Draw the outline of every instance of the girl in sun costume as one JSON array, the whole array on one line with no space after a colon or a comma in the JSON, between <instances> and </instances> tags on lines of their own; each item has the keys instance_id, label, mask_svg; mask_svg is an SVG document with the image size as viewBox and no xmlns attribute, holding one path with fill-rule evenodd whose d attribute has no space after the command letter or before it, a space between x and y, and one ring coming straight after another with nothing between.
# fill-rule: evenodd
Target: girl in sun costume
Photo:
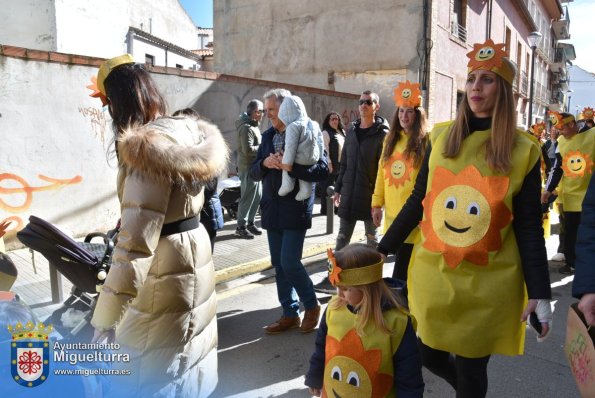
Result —
<instances>
[{"instance_id":1,"label":"girl in sun costume","mask_svg":"<svg viewBox=\"0 0 595 398\"><path fill-rule=\"evenodd\" d=\"M382 156L379 161L378 170L372 202L372 219L378 227L384 213L383 232L385 232L401 209L412 192L417 175L423 159L427 142L427 121L424 110L421 106L421 94L418 83L400 83L394 91L397 108L388 134L384 141ZM409 236L396 254L393 278L407 280L407 270L413 248L413 244L419 241L419 231L417 227Z\"/></svg>"},{"instance_id":2,"label":"girl in sun costume","mask_svg":"<svg viewBox=\"0 0 595 398\"><path fill-rule=\"evenodd\" d=\"M328 249L329 263L329 279L333 285L338 287L338 295L332 298L320 323L316 339L316 349L310 360L310 367L305 381L312 395L326 397L373 398L388 397L410 398L423 396L424 385L421 370L421 362L416 344L415 332L399 297L386 284L397 284L393 279L382 280L383 258L375 249L363 244L352 244L334 253Z\"/></svg>"},{"instance_id":3,"label":"girl in sun costume","mask_svg":"<svg viewBox=\"0 0 595 398\"><path fill-rule=\"evenodd\" d=\"M475 44L469 55L467 87L457 117L453 122L436 124L431 134L431 141L411 196L379 244L378 250L385 254L398 248L418 222L422 232L421 242L416 246L409 274L409 306L416 323L423 363L429 370L443 378L457 391L457 397L484 397L487 392L487 365L491 354L522 355L525 335L525 319L535 310L542 326L542 338L549 332L551 313L549 302L551 294L545 245L541 223L539 146L527 133L517 130L512 85L515 73L514 65L504 57L504 45L488 41L483 44Z\"/></svg>"}]
</instances>

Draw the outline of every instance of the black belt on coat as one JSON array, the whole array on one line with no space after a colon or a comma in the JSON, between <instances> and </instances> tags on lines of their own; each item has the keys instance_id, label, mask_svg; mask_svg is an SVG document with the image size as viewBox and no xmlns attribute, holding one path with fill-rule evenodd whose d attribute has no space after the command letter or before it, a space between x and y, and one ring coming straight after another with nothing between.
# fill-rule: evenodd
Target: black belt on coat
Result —
<instances>
[{"instance_id":1,"label":"black belt on coat","mask_svg":"<svg viewBox=\"0 0 595 398\"><path fill-rule=\"evenodd\" d=\"M188 231L195 229L199 227L199 221L197 217L190 217L190 218L179 220L169 223L163 225L160 236L162 237Z\"/></svg>"}]
</instances>

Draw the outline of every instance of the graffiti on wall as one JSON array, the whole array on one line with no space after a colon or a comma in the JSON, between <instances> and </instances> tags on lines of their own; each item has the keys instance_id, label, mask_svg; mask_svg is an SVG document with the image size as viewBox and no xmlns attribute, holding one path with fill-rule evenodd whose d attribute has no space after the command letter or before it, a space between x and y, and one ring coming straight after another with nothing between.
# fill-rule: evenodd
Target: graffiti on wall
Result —
<instances>
[{"instance_id":1,"label":"graffiti on wall","mask_svg":"<svg viewBox=\"0 0 595 398\"><path fill-rule=\"evenodd\" d=\"M92 130L95 136L100 138L103 143L104 141L107 124L106 112L102 108L90 107L79 107L78 110L83 116L91 125Z\"/></svg>"},{"instance_id":2,"label":"graffiti on wall","mask_svg":"<svg viewBox=\"0 0 595 398\"><path fill-rule=\"evenodd\" d=\"M68 185L78 184L82 181L82 177L78 175L69 179L59 179L50 177L43 175L38 175L39 179L47 183L46 185L32 186L23 178L15 174L9 173L0 173L0 209L9 213L16 214L23 213L29 209L33 201L35 192L58 190ZM24 227L24 223L21 217L17 215L4 218L0 222L11 222L7 232L20 230ZM12 200L8 200L9 196Z\"/></svg>"},{"instance_id":3,"label":"graffiti on wall","mask_svg":"<svg viewBox=\"0 0 595 398\"><path fill-rule=\"evenodd\" d=\"M359 112L360 111L351 109L352 110L345 109L341 114L342 121L345 127L359 119Z\"/></svg>"}]
</instances>

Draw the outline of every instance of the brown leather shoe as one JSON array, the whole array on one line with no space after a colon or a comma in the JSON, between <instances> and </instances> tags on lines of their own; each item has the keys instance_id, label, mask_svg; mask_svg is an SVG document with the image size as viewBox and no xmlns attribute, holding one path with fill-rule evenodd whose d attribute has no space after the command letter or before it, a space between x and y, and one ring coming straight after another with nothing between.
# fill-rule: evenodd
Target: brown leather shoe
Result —
<instances>
[{"instance_id":1,"label":"brown leather shoe","mask_svg":"<svg viewBox=\"0 0 595 398\"><path fill-rule=\"evenodd\" d=\"M318 326L320 314L321 307L319 305L309 310L306 310L301 324L300 331L302 333L308 333L314 330Z\"/></svg>"},{"instance_id":2,"label":"brown leather shoe","mask_svg":"<svg viewBox=\"0 0 595 398\"><path fill-rule=\"evenodd\" d=\"M281 333L289 329L296 328L300 327L300 317L292 317L282 316L280 319L269 325L265 327L265 332L268 334L276 334Z\"/></svg>"}]
</instances>

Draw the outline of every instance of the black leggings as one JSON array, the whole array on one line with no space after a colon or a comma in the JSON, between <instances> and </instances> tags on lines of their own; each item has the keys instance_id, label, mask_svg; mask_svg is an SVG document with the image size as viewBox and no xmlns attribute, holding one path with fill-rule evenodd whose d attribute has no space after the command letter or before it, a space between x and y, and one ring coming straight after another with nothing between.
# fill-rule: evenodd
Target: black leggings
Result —
<instances>
[{"instance_id":1,"label":"black leggings","mask_svg":"<svg viewBox=\"0 0 595 398\"><path fill-rule=\"evenodd\" d=\"M427 346L419 339L418 344L423 365L434 374L442 378L446 381L455 389L457 398L480 398L486 396L488 386L487 367L490 356L478 358L467 358L460 356L452 355L448 352L437 350Z\"/></svg>"},{"instance_id":2,"label":"black leggings","mask_svg":"<svg viewBox=\"0 0 595 398\"><path fill-rule=\"evenodd\" d=\"M395 255L395 265L393 271L392 277L400 280L407 281L408 266L409 264L414 244L403 243L397 251Z\"/></svg>"},{"instance_id":3,"label":"black leggings","mask_svg":"<svg viewBox=\"0 0 595 398\"><path fill-rule=\"evenodd\" d=\"M568 212L564 211L564 228L565 232L564 241L564 250L566 265L570 267L575 267L575 248L577 237L578 228L581 220L581 212Z\"/></svg>"}]
</instances>

